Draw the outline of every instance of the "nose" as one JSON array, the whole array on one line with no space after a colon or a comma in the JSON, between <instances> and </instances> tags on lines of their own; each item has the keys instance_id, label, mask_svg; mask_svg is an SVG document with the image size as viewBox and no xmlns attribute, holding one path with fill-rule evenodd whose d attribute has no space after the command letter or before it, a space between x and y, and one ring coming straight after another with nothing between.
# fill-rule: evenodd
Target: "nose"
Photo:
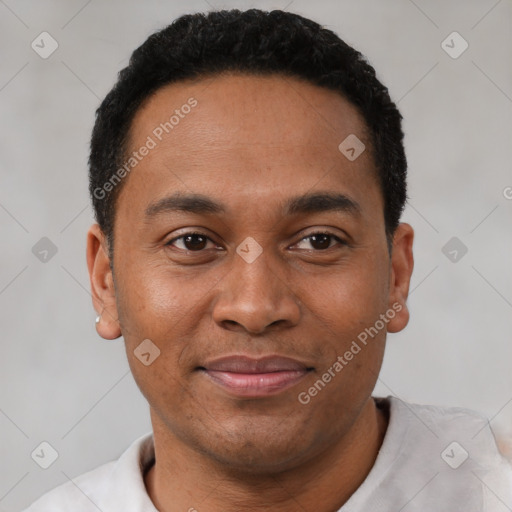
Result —
<instances>
[{"instance_id":1,"label":"nose","mask_svg":"<svg viewBox=\"0 0 512 512\"><path fill-rule=\"evenodd\" d=\"M231 269L219 284L220 291L213 309L213 320L222 327L229 330L244 330L251 334L262 334L271 329L291 327L298 324L301 312L300 307L300 301L293 291L293 287L287 278L285 272L266 255L264 251L255 261L248 263L236 253Z\"/></svg>"}]
</instances>

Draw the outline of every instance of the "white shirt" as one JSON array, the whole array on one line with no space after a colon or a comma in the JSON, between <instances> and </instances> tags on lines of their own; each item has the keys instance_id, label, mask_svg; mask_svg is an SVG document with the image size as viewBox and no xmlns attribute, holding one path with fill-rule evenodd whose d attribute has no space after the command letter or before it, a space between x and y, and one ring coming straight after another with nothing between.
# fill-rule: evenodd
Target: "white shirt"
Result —
<instances>
[{"instance_id":1,"label":"white shirt","mask_svg":"<svg viewBox=\"0 0 512 512\"><path fill-rule=\"evenodd\" d=\"M512 512L512 466L499 452L487 419L478 413L467 409L452 407L448 408L408 403L392 396L385 398L375 398L379 406L389 407L389 424L384 440L374 465L364 482L338 512ZM157 512L146 491L143 478L144 470L154 462L154 450L152 433L148 433L134 442L117 461L111 461L52 490L33 503L25 512L139 512Z\"/></svg>"}]
</instances>

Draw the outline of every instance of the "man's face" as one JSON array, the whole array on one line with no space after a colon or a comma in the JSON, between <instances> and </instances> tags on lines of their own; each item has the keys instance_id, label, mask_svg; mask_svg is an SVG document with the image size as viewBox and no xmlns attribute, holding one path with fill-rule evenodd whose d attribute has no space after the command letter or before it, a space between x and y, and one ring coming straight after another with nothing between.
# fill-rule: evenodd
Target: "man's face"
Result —
<instances>
[{"instance_id":1,"label":"man's face","mask_svg":"<svg viewBox=\"0 0 512 512\"><path fill-rule=\"evenodd\" d=\"M112 317L118 318L133 376L150 405L154 427L181 443L229 466L257 470L283 469L322 452L351 428L372 393L382 362L386 331L401 330L407 321L405 304L364 346L349 360L343 356L366 328L372 327L395 303L394 273L386 242L382 199L363 119L353 106L336 93L291 78L230 75L211 79L173 84L160 89L139 109L131 128L130 152L148 144L148 135L157 144L136 164L124 184L117 202L114 257L115 302L104 305ZM194 193L222 206L222 212L207 208L177 210L160 201L179 193L183 199ZM352 133L367 146L353 162L337 148ZM291 199L317 194L343 197L338 208L329 208L335 201L302 201L289 208ZM230 356L258 359L268 356L293 359L256 364L249 361L212 362ZM147 366L134 353L143 340L152 340L142 360L154 358L153 344L161 354ZM169 133L156 129L179 109L181 116ZM323 387L317 384L317 393L308 391L329 368L334 376ZM192 109L180 109L192 97L198 102ZM333 368L340 355L346 364Z\"/></svg>"}]
</instances>

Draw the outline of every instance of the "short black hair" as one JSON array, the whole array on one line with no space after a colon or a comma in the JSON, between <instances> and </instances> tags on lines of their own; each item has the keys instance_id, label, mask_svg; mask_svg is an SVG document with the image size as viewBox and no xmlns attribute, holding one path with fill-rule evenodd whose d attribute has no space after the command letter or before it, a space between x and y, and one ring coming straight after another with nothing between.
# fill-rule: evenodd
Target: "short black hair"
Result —
<instances>
[{"instance_id":1,"label":"short black hair","mask_svg":"<svg viewBox=\"0 0 512 512\"><path fill-rule=\"evenodd\" d=\"M166 27L152 35L132 53L128 66L119 72L117 81L97 110L91 141L89 163L89 189L97 222L107 239L111 264L113 256L115 211L116 201L123 183L114 183L112 179L122 165L128 148L131 123L141 104L160 88L174 82L205 77L231 71L257 75L278 75L294 77L337 92L355 106L365 120L370 137L372 153L384 201L384 215L386 234L389 248L406 201L406 179L407 163L403 145L402 116L391 99L387 88L377 79L375 71L363 55L338 37L335 33L300 15L280 10L266 11L255 9L243 11L233 9L183 15Z\"/></svg>"}]
</instances>

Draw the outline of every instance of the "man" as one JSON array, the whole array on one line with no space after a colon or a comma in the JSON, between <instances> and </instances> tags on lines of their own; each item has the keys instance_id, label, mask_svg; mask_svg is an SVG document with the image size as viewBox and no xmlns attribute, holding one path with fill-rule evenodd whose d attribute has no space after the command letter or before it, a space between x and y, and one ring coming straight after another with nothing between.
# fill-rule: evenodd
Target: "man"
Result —
<instances>
[{"instance_id":1,"label":"man","mask_svg":"<svg viewBox=\"0 0 512 512\"><path fill-rule=\"evenodd\" d=\"M371 397L382 363L387 333L401 331L410 319L406 303L413 266L413 229L399 220L406 198L406 167L400 114L362 55L313 21L282 11L265 12L254 10L187 15L150 37L135 53L98 110L91 142L90 189L97 221L88 232L87 259L99 335L106 339L124 338L129 364L139 388L149 402L153 432L136 441L121 457L52 491L30 506L29 511L273 511L498 511L512 508L512 469L498 451L487 421L474 411L408 404L395 397Z\"/></svg>"}]
</instances>

